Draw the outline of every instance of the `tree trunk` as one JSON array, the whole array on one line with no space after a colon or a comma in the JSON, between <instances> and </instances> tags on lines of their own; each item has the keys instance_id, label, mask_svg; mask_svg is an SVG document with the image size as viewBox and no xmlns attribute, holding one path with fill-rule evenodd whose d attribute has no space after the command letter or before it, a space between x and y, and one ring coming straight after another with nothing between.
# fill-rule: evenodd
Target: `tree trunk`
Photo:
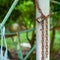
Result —
<instances>
[{"instance_id":1,"label":"tree trunk","mask_svg":"<svg viewBox=\"0 0 60 60\"><path fill-rule=\"evenodd\" d=\"M51 50L50 51L54 50L53 49L54 42L55 38L55 28L53 28L52 33L52 37L50 47Z\"/></svg>"},{"instance_id":2,"label":"tree trunk","mask_svg":"<svg viewBox=\"0 0 60 60\"><path fill-rule=\"evenodd\" d=\"M52 37L50 45L50 52L51 54L50 55L52 60L53 60L53 55L55 54L52 53L53 51L54 42L55 38L55 28L53 28L52 31Z\"/></svg>"}]
</instances>

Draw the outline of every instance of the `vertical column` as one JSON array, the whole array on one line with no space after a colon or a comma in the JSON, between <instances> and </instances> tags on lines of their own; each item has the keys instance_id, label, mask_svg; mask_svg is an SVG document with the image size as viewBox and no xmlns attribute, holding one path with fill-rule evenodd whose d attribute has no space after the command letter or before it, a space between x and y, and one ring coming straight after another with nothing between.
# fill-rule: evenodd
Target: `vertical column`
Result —
<instances>
[{"instance_id":1,"label":"vertical column","mask_svg":"<svg viewBox=\"0 0 60 60\"><path fill-rule=\"evenodd\" d=\"M42 60L42 24L37 22L36 23L36 60ZM50 46L49 37L49 19L47 20L48 24L48 32L46 29L46 19L44 22L44 60L49 60L49 54L50 56L49 52L50 48L49 44ZM50 0L38 0L39 5L42 11L45 16L49 15L50 5ZM46 48L47 45L46 44L47 39L46 41L46 30L48 33L48 43L47 41L48 45L48 52L46 57L46 51L47 53ZM36 9L36 18L40 17L41 14L39 12L37 8Z\"/></svg>"}]
</instances>

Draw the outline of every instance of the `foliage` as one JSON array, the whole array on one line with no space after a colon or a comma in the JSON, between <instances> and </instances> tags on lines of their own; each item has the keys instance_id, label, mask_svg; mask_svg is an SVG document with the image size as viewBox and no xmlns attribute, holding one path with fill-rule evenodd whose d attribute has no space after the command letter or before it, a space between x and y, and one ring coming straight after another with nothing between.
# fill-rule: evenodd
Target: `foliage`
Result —
<instances>
[{"instance_id":1,"label":"foliage","mask_svg":"<svg viewBox=\"0 0 60 60\"><path fill-rule=\"evenodd\" d=\"M51 45L53 46L51 49L51 50L54 50L57 51L57 49L59 49L60 47L58 46L60 44L56 42L59 42L60 38L58 37L59 36L58 33L56 33L56 30L60 32L59 30L60 30L60 5L59 4L51 3L51 10L50 11L51 11L51 13L53 13L53 15L51 16L51 18L50 18L50 27L51 27L51 32L50 33L52 32L52 34L51 34ZM60 2L60 0L55 0L55 1ZM52 43L54 43L52 44ZM55 31L55 32L54 31ZM57 49L56 48L57 48Z\"/></svg>"},{"instance_id":2,"label":"foliage","mask_svg":"<svg viewBox=\"0 0 60 60\"><path fill-rule=\"evenodd\" d=\"M24 2L18 5L16 9L20 10L21 13L20 18L20 23L22 20L22 23L26 25L27 28L30 28L32 26L34 18L34 5L32 1L28 1L26 2L25 0ZM32 8L33 8L33 9L32 10ZM28 25L28 26L27 27L27 25Z\"/></svg>"},{"instance_id":3,"label":"foliage","mask_svg":"<svg viewBox=\"0 0 60 60\"><path fill-rule=\"evenodd\" d=\"M19 0L19 2L15 8L9 19L6 24L6 27L12 26L10 25L14 23L19 23L20 27L22 25L26 27L26 28L30 28L34 27L33 23L35 23L34 20L35 16L34 18L35 15L34 14L35 9L34 6L34 2L33 1L35 0ZM52 3L51 4L51 8L50 6L51 10L50 8L51 13L53 13L53 14L50 19L50 27L54 27L58 29L60 25L60 5ZM10 0L0 0L0 21L1 23L3 19L8 11L14 0L8 1ZM54 0L59 2L60 2L60 0Z\"/></svg>"},{"instance_id":4,"label":"foliage","mask_svg":"<svg viewBox=\"0 0 60 60\"><path fill-rule=\"evenodd\" d=\"M21 25L25 25L25 27L30 28L28 27L33 27L34 13L34 5L32 1L30 0L23 0L19 1L19 2L15 9L12 13L9 19L6 24L7 27L11 26L11 24L15 23L19 23L20 27ZM0 15L0 22L2 22L2 21L9 9L14 0L8 1L10 0L0 0L0 12L1 10Z\"/></svg>"},{"instance_id":5,"label":"foliage","mask_svg":"<svg viewBox=\"0 0 60 60\"><path fill-rule=\"evenodd\" d=\"M60 27L60 6L59 8L60 5L52 3L51 6L51 11L53 14L53 16L51 16L51 24L50 22L51 26L55 26L57 28L59 25ZM54 0L59 2L60 2L60 0Z\"/></svg>"}]
</instances>

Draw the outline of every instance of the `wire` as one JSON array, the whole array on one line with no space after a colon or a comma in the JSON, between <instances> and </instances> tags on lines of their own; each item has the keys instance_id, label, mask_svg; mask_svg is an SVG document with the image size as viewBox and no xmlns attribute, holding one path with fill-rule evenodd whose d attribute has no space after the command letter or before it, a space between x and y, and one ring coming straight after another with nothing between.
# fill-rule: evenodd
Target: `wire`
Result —
<instances>
[{"instance_id":1,"label":"wire","mask_svg":"<svg viewBox=\"0 0 60 60\"><path fill-rule=\"evenodd\" d=\"M50 2L56 4L60 5L60 2L56 1L52 0L54 1L50 0Z\"/></svg>"}]
</instances>

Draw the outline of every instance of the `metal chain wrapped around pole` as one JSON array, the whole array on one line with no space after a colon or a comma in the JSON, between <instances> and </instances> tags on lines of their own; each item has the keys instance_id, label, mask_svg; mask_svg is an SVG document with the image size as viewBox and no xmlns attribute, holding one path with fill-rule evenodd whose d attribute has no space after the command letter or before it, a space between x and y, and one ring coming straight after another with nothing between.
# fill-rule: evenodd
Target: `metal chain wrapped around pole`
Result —
<instances>
[{"instance_id":1,"label":"metal chain wrapped around pole","mask_svg":"<svg viewBox=\"0 0 60 60\"><path fill-rule=\"evenodd\" d=\"M44 60L44 20L42 23L42 60Z\"/></svg>"},{"instance_id":2,"label":"metal chain wrapped around pole","mask_svg":"<svg viewBox=\"0 0 60 60\"><path fill-rule=\"evenodd\" d=\"M48 56L48 19L50 15L50 14L46 16L44 15L38 3L38 0L35 0L36 4L36 6L38 10L41 15L42 16L38 17L36 21L39 23L42 23L42 60L44 60L44 20L46 20L45 26L46 24L46 31L45 29L46 33L45 37L46 39L46 59Z\"/></svg>"},{"instance_id":3,"label":"metal chain wrapped around pole","mask_svg":"<svg viewBox=\"0 0 60 60\"><path fill-rule=\"evenodd\" d=\"M48 18L46 21L46 57L48 57Z\"/></svg>"}]
</instances>

